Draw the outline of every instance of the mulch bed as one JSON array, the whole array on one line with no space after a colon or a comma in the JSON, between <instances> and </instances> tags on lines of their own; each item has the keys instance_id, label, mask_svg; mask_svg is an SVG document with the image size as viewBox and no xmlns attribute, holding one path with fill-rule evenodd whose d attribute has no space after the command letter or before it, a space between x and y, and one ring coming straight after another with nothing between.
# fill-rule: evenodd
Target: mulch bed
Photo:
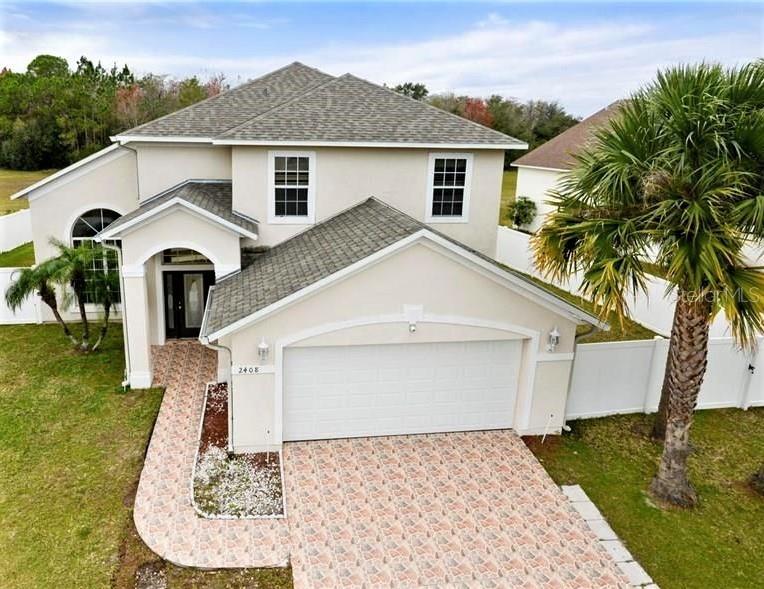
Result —
<instances>
[{"instance_id":1,"label":"mulch bed","mask_svg":"<svg viewBox=\"0 0 764 589\"><path fill-rule=\"evenodd\" d=\"M283 494L279 453L262 453L228 454L228 392L226 383L216 383L208 386L199 446L199 452L194 474L194 498L197 508L208 517L270 517L283 515Z\"/></svg>"}]
</instances>

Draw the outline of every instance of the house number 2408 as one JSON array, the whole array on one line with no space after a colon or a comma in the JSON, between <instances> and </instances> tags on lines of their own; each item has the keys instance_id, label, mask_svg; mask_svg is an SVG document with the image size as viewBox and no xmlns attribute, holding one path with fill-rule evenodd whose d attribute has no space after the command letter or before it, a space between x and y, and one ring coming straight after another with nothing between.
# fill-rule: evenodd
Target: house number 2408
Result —
<instances>
[{"instance_id":1,"label":"house number 2408","mask_svg":"<svg viewBox=\"0 0 764 589\"><path fill-rule=\"evenodd\" d=\"M262 367L258 366L248 365L238 366L234 369L236 374L257 374L261 372Z\"/></svg>"}]
</instances>

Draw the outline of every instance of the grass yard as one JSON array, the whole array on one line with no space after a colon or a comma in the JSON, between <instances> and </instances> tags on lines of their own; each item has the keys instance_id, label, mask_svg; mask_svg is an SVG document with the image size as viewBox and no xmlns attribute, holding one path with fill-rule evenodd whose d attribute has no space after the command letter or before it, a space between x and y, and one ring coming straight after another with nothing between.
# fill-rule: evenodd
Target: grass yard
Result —
<instances>
[{"instance_id":1,"label":"grass yard","mask_svg":"<svg viewBox=\"0 0 764 589\"><path fill-rule=\"evenodd\" d=\"M210 572L185 569L162 563L139 539L132 523L131 505L146 447L162 397L160 389L124 392L120 388L123 366L121 326L114 325L101 351L90 355L74 353L56 325L0 326L0 471L3 481L0 487L0 568L3 588L70 587L86 588L113 587L132 589L135 585L135 571L147 562L161 565L170 587L291 587L290 569Z\"/></svg>"},{"instance_id":2,"label":"grass yard","mask_svg":"<svg viewBox=\"0 0 764 589\"><path fill-rule=\"evenodd\" d=\"M515 168L503 171L502 193L501 194L500 205L499 224L505 226L511 227L512 225L509 219L508 212L508 206L515 198L517 175L517 169Z\"/></svg>"},{"instance_id":3,"label":"grass yard","mask_svg":"<svg viewBox=\"0 0 764 589\"><path fill-rule=\"evenodd\" d=\"M28 242L10 250L0 253L0 267L8 268L17 267L25 267L32 266L35 262L33 242Z\"/></svg>"},{"instance_id":4,"label":"grass yard","mask_svg":"<svg viewBox=\"0 0 764 589\"><path fill-rule=\"evenodd\" d=\"M25 198L13 200L10 200L10 196L20 190L38 181L55 172L57 170L24 171L4 169L0 169L0 215L4 215L28 208L28 203Z\"/></svg>"},{"instance_id":5,"label":"grass yard","mask_svg":"<svg viewBox=\"0 0 764 589\"><path fill-rule=\"evenodd\" d=\"M652 416L638 415L620 416L572 422L573 433L547 439L543 447L537 438L528 439L529 444L557 484L580 484L605 516L635 557L663 589L706 589L710 588L741 589L759 589L764 578L764 500L747 487L747 480L764 459L764 408L747 410L714 410L697 412L691 438L695 451L690 459L691 478L699 492L702 504L694 510L662 510L653 505L645 491L655 471L661 446L648 440Z\"/></svg>"},{"instance_id":6,"label":"grass yard","mask_svg":"<svg viewBox=\"0 0 764 589\"><path fill-rule=\"evenodd\" d=\"M587 326L578 326L579 343L589 343L651 339L657 335L651 330L639 323L626 317L621 324L615 315L611 314L606 321L611 328L607 331L594 331L589 335L584 335L593 330ZM598 317L597 310L592 302L580 296L571 293L533 276L510 268L511 271L520 274L563 299L581 308Z\"/></svg>"}]
</instances>

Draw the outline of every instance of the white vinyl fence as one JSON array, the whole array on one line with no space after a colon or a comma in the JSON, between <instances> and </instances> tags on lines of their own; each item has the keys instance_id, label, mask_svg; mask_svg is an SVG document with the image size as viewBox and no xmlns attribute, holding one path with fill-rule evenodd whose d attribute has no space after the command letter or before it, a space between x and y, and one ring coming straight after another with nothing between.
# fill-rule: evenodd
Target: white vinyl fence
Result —
<instances>
[{"instance_id":1,"label":"white vinyl fence","mask_svg":"<svg viewBox=\"0 0 764 589\"><path fill-rule=\"evenodd\" d=\"M668 339L656 338L652 340L584 344L577 345L566 411L566 419L587 418L616 414L657 411L668 349ZM730 407L746 408L764 405L764 340L759 342L759 353L752 355L739 351L731 338L714 338L710 341L708 366L698 402L698 409Z\"/></svg>"},{"instance_id":2,"label":"white vinyl fence","mask_svg":"<svg viewBox=\"0 0 764 589\"><path fill-rule=\"evenodd\" d=\"M650 277L647 287L647 295L640 292L630 307L630 314L633 319L655 332L665 336L670 335L674 308L674 298L666 296L667 284L663 279ZM497 245L495 258L500 262L525 273L541 278L533 262L533 258L529 243L531 235L499 225L497 232ZM711 326L710 333L712 337L725 337L729 335L729 327L721 313ZM554 284L557 286L574 294L578 294L582 276L577 275L567 282Z\"/></svg>"},{"instance_id":3,"label":"white vinyl fence","mask_svg":"<svg viewBox=\"0 0 764 589\"><path fill-rule=\"evenodd\" d=\"M42 323L42 311L41 307L42 303L37 295L31 296L23 303L21 307L14 312L9 309L5 302L5 293L8 287L15 277L15 274L22 268L0 268L0 325L7 324Z\"/></svg>"},{"instance_id":4,"label":"white vinyl fence","mask_svg":"<svg viewBox=\"0 0 764 589\"><path fill-rule=\"evenodd\" d=\"M0 252L8 251L32 240L31 216L29 209L10 214L0 216Z\"/></svg>"}]
</instances>

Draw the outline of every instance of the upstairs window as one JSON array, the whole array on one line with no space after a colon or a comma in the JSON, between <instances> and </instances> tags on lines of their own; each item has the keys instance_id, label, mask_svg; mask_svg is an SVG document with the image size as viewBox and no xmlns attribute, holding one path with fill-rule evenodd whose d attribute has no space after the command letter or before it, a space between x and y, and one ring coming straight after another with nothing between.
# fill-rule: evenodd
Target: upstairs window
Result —
<instances>
[{"instance_id":1,"label":"upstairs window","mask_svg":"<svg viewBox=\"0 0 764 589\"><path fill-rule=\"evenodd\" d=\"M312 223L314 218L315 152L270 152L269 159L270 195L269 216L269 223Z\"/></svg>"},{"instance_id":2,"label":"upstairs window","mask_svg":"<svg viewBox=\"0 0 764 589\"><path fill-rule=\"evenodd\" d=\"M426 221L431 222L468 222L469 197L472 169L472 154L466 154L443 153L444 154L430 154L429 167L429 178Z\"/></svg>"}]
</instances>

